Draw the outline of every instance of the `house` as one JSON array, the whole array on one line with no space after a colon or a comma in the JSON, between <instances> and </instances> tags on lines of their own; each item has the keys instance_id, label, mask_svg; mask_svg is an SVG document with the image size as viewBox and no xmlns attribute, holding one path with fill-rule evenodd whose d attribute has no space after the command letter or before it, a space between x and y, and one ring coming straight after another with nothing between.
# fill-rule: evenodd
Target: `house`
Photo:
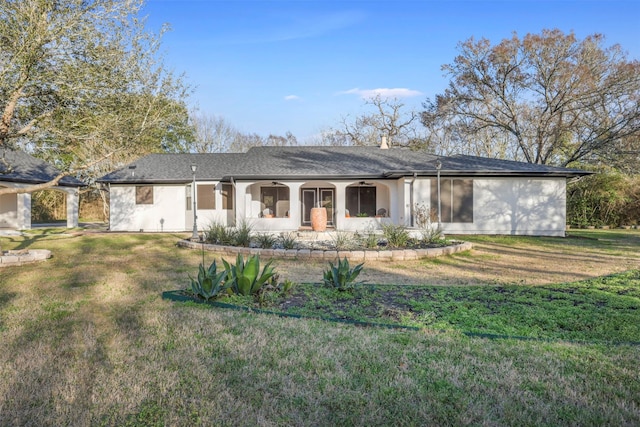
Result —
<instances>
[{"instance_id":1,"label":"house","mask_svg":"<svg viewBox=\"0 0 640 427\"><path fill-rule=\"evenodd\" d=\"M21 151L4 150L4 156L0 156L0 188L25 188L30 186L49 182L59 175L60 171L48 163ZM31 193L21 193L19 194L6 194L0 195L0 228L19 229L31 229ZM67 227L72 228L78 226L79 197L79 187L84 186L84 183L72 177L63 177L51 190L60 191L66 194L67 218Z\"/></svg>"},{"instance_id":2,"label":"house","mask_svg":"<svg viewBox=\"0 0 640 427\"><path fill-rule=\"evenodd\" d=\"M244 220L250 222L255 231L274 232L303 229L310 226L312 206L327 207L328 226L337 230L354 231L380 228L382 222L412 226L416 225L413 206L425 206L435 217L439 211L443 231L448 234L510 234L564 236L566 224L566 181L589 173L585 171L519 162L459 155L446 157L400 148L299 146L295 147L255 147L244 153L204 154L151 154L99 179L110 190L110 229L114 231L192 231L195 206L198 230L202 230L213 222L234 225Z\"/></svg>"}]
</instances>

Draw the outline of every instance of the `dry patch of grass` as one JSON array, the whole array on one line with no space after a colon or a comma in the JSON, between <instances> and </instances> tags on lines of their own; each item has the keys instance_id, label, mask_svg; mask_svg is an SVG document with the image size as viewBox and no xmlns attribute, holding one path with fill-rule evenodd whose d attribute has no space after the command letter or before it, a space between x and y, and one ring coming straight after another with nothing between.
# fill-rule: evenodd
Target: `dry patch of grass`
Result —
<instances>
[{"instance_id":1,"label":"dry patch of grass","mask_svg":"<svg viewBox=\"0 0 640 427\"><path fill-rule=\"evenodd\" d=\"M2 238L5 249L24 247L52 249L54 258L36 266L0 269L0 425L461 425L636 425L640 423L640 354L635 347L483 340L450 334L374 329L205 308L162 301L160 292L186 286L186 272L193 272L202 258L199 252L177 249L173 243L185 235L86 235L82 236L42 235L30 239ZM510 281L536 284L571 281L587 276L620 271L639 256L633 249L586 247L591 256L610 260L600 273L562 264L579 263L582 258L524 269L519 259L505 256L506 247L536 246L535 240L491 243L490 239L478 243L470 254L449 257L441 262L419 262L367 266L368 281L383 283L477 284ZM277 261L282 279L319 282L324 264Z\"/></svg>"}]
</instances>

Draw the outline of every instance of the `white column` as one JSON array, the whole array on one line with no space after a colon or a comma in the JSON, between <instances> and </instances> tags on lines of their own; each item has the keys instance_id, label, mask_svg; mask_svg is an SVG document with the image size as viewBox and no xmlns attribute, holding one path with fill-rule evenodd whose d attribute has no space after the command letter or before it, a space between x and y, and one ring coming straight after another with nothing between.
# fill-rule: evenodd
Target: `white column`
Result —
<instances>
[{"instance_id":1,"label":"white column","mask_svg":"<svg viewBox=\"0 0 640 427\"><path fill-rule=\"evenodd\" d=\"M73 228L78 227L79 217L79 190L76 188L73 189L65 190L66 195L67 213L67 228Z\"/></svg>"},{"instance_id":2,"label":"white column","mask_svg":"<svg viewBox=\"0 0 640 427\"><path fill-rule=\"evenodd\" d=\"M296 229L301 226L302 222L301 214L301 210L300 189L303 183L299 182L289 182L285 184L289 187L289 195L290 199L289 210L289 217L291 225L294 229Z\"/></svg>"},{"instance_id":3,"label":"white column","mask_svg":"<svg viewBox=\"0 0 640 427\"><path fill-rule=\"evenodd\" d=\"M346 191L347 183L335 183L335 198L336 202L335 213L335 230L344 230L346 225L345 223L346 203Z\"/></svg>"},{"instance_id":4,"label":"white column","mask_svg":"<svg viewBox=\"0 0 640 427\"><path fill-rule=\"evenodd\" d=\"M31 193L23 193L17 195L17 229L31 229L32 226L31 221Z\"/></svg>"}]
</instances>

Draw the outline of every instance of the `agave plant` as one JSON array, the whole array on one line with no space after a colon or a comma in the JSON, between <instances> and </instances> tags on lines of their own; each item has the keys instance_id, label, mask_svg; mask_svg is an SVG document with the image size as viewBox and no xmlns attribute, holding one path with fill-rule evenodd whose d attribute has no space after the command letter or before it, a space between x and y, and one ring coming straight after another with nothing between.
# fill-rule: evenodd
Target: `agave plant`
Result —
<instances>
[{"instance_id":1,"label":"agave plant","mask_svg":"<svg viewBox=\"0 0 640 427\"><path fill-rule=\"evenodd\" d=\"M194 294L207 300L218 296L230 286L227 280L227 270L217 272L217 267L215 259L208 269L205 269L203 263L199 264L199 270L197 279L195 279L189 275L191 282L191 289Z\"/></svg>"},{"instance_id":2,"label":"agave plant","mask_svg":"<svg viewBox=\"0 0 640 427\"><path fill-rule=\"evenodd\" d=\"M355 280L362 270L364 263L359 264L352 268L350 268L349 262L346 257L342 261L338 260L338 264L334 266L334 263L329 262L330 268L324 272L323 281L326 286L334 288L343 291L351 290L357 285L364 282L355 282Z\"/></svg>"},{"instance_id":3,"label":"agave plant","mask_svg":"<svg viewBox=\"0 0 640 427\"><path fill-rule=\"evenodd\" d=\"M238 254L235 266L223 260L227 276L227 281L231 289L234 293L246 296L256 294L264 284L268 282L276 274L271 266L271 260L266 264L260 273L260 265L259 256L256 255L247 257L246 264L241 254Z\"/></svg>"}]
</instances>

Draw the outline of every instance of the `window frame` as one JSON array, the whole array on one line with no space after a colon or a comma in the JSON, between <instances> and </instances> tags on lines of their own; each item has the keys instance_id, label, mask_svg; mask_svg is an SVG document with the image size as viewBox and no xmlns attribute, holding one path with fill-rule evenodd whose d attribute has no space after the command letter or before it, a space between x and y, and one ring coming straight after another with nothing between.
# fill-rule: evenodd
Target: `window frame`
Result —
<instances>
[{"instance_id":1,"label":"window frame","mask_svg":"<svg viewBox=\"0 0 640 427\"><path fill-rule=\"evenodd\" d=\"M357 217L365 213L367 217L375 217L377 213L378 193L376 186L351 185L351 186L346 187L345 193L345 205L350 217ZM371 199L363 211L363 199L371 196L370 192L373 192L372 206L371 203ZM353 209L354 205L354 197L358 199L355 202L357 209Z\"/></svg>"},{"instance_id":2,"label":"window frame","mask_svg":"<svg viewBox=\"0 0 640 427\"><path fill-rule=\"evenodd\" d=\"M154 185L135 185L135 205L154 205Z\"/></svg>"},{"instance_id":3,"label":"window frame","mask_svg":"<svg viewBox=\"0 0 640 427\"><path fill-rule=\"evenodd\" d=\"M196 184L196 210L216 210L216 184Z\"/></svg>"},{"instance_id":4,"label":"window frame","mask_svg":"<svg viewBox=\"0 0 640 427\"><path fill-rule=\"evenodd\" d=\"M283 185L276 186L260 186L260 198L261 208L259 216L262 216L265 209L270 209L272 213L273 217L276 217L277 211L276 206L279 201L285 201L290 202L290 187ZM266 197L274 197L271 199L269 199L269 205L266 201ZM271 193L275 191L275 194L264 194L267 193Z\"/></svg>"},{"instance_id":5,"label":"window frame","mask_svg":"<svg viewBox=\"0 0 640 427\"><path fill-rule=\"evenodd\" d=\"M474 180L471 178L460 178L446 177L440 179L440 223L474 223ZM437 178L431 178L431 206L438 210L438 183Z\"/></svg>"}]
</instances>

